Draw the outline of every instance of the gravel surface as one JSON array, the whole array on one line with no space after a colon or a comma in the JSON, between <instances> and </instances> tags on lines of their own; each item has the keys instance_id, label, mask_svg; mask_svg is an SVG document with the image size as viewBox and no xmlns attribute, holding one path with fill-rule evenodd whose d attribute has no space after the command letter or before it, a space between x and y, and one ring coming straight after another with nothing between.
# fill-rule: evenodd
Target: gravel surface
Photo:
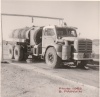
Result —
<instances>
[{"instance_id":1,"label":"gravel surface","mask_svg":"<svg viewBox=\"0 0 100 97\"><path fill-rule=\"evenodd\" d=\"M55 79L49 76L44 75L46 74L42 74L39 72L35 72L35 70L22 68L18 66L15 66L11 64L1 64L1 79L2 77L1 82L1 97L99 97L98 92L98 88L91 88L91 89L87 87L77 84L70 83L70 85L67 81L67 83L56 79L55 77ZM77 87L81 88L81 91L75 92L76 91L72 92L73 91L68 92L67 89L68 88L72 89L74 88Z\"/></svg>"}]
</instances>

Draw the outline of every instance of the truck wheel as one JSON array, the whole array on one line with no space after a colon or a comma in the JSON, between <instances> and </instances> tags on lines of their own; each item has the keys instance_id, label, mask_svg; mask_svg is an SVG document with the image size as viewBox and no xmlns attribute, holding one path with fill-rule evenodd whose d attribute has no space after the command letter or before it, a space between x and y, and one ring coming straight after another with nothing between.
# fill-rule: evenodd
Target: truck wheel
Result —
<instances>
[{"instance_id":1,"label":"truck wheel","mask_svg":"<svg viewBox=\"0 0 100 97\"><path fill-rule=\"evenodd\" d=\"M14 49L12 45L9 45L8 50L9 59L13 59L14 56L13 52L14 53L13 51Z\"/></svg>"},{"instance_id":2,"label":"truck wheel","mask_svg":"<svg viewBox=\"0 0 100 97\"><path fill-rule=\"evenodd\" d=\"M16 47L15 45L14 52L14 57L16 61L22 61L23 57L23 51L21 46L17 45Z\"/></svg>"},{"instance_id":3,"label":"truck wheel","mask_svg":"<svg viewBox=\"0 0 100 97\"><path fill-rule=\"evenodd\" d=\"M52 68L60 67L61 63L61 58L59 57L58 56L55 49L53 47L49 47L51 48L48 48L45 56L45 60L47 65Z\"/></svg>"}]
</instances>

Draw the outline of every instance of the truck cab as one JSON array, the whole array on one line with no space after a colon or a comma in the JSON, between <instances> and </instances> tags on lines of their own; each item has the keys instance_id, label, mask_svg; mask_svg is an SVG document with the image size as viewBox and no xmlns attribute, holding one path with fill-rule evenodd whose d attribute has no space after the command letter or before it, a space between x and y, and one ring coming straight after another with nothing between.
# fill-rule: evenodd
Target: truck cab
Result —
<instances>
[{"instance_id":1,"label":"truck cab","mask_svg":"<svg viewBox=\"0 0 100 97\"><path fill-rule=\"evenodd\" d=\"M42 39L42 52L43 56L47 57L45 59L46 61L48 57L48 61L45 62L50 65L50 64L54 64L52 62L49 62L51 57L52 60L54 60L54 56L57 55L56 59L57 61L57 58L62 61L66 61L73 62L78 66L80 64L78 63L83 64L83 68L85 64L86 65L88 60L92 60L92 41L89 39L78 38L78 36L76 30L78 28L72 27L65 27L51 26L47 26L43 28ZM48 49L49 50L50 56L45 54L48 53ZM51 54L53 52L56 52L56 54L54 55ZM61 62L55 63L54 61L54 63L55 64L59 65L58 64ZM49 49L53 50L52 51L52 52L50 51ZM55 65L53 65L53 66L57 66Z\"/></svg>"},{"instance_id":2,"label":"truck cab","mask_svg":"<svg viewBox=\"0 0 100 97\"><path fill-rule=\"evenodd\" d=\"M77 34L75 29L63 27L51 26L47 26L43 28L42 39L42 45L43 51L41 52L44 52L45 48L47 48L49 46L53 46L59 41L63 42L62 41L62 38L67 37L67 38L76 37L77 37ZM70 40L71 39L69 39L69 40Z\"/></svg>"}]
</instances>

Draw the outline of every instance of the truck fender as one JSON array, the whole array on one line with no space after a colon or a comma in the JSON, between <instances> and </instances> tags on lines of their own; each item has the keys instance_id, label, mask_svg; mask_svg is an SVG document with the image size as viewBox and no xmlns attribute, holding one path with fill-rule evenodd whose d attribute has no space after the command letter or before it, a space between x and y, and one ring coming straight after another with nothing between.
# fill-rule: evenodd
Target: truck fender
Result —
<instances>
[{"instance_id":1,"label":"truck fender","mask_svg":"<svg viewBox=\"0 0 100 97\"><path fill-rule=\"evenodd\" d=\"M45 56L47 49L51 47L54 47L58 56L61 58L62 58L62 45L61 44L57 44L53 46L49 46L46 48L44 56Z\"/></svg>"}]
</instances>

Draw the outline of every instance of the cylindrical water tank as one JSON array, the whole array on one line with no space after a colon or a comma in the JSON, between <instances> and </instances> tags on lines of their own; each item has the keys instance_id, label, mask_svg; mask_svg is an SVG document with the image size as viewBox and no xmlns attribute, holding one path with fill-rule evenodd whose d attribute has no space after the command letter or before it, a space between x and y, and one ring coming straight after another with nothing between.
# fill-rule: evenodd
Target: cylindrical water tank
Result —
<instances>
[{"instance_id":1,"label":"cylindrical water tank","mask_svg":"<svg viewBox=\"0 0 100 97\"><path fill-rule=\"evenodd\" d=\"M38 44L42 42L42 29L39 29L39 30L35 32L33 37L35 44Z\"/></svg>"},{"instance_id":2,"label":"cylindrical water tank","mask_svg":"<svg viewBox=\"0 0 100 97\"><path fill-rule=\"evenodd\" d=\"M29 37L29 30L30 28L29 27L25 27L25 28L16 29L13 31L11 37L12 35L12 39L13 38L26 39L30 38Z\"/></svg>"},{"instance_id":3,"label":"cylindrical water tank","mask_svg":"<svg viewBox=\"0 0 100 97\"><path fill-rule=\"evenodd\" d=\"M13 33L14 33L14 38L19 38L20 29L16 29Z\"/></svg>"},{"instance_id":4,"label":"cylindrical water tank","mask_svg":"<svg viewBox=\"0 0 100 97\"><path fill-rule=\"evenodd\" d=\"M32 31L31 35L32 37L31 38L33 42L32 43L34 42L36 45L42 42L42 29L44 28L40 27L24 27L26 28L15 29L12 33L12 38L25 39L30 39L30 32Z\"/></svg>"},{"instance_id":5,"label":"cylindrical water tank","mask_svg":"<svg viewBox=\"0 0 100 97\"><path fill-rule=\"evenodd\" d=\"M20 34L20 38L27 39L29 38L29 30L28 32L29 28L30 27L27 27L23 28Z\"/></svg>"}]
</instances>

